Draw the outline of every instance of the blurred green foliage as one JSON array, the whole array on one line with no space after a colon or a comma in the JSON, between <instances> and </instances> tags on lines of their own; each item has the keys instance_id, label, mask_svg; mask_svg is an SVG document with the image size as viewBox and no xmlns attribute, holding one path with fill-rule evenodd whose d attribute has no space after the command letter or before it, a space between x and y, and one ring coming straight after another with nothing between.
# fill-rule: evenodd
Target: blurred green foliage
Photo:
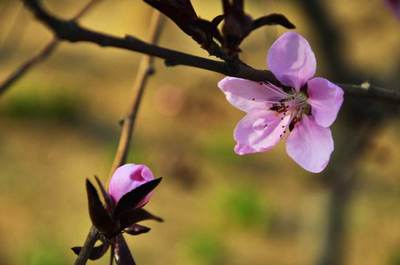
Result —
<instances>
[{"instance_id":1,"label":"blurred green foliage","mask_svg":"<svg viewBox=\"0 0 400 265\"><path fill-rule=\"evenodd\" d=\"M52 239L44 242L37 242L37 244L28 250L23 256L22 260L20 264L33 265L66 265L70 263L65 257L65 255L61 248L56 246L52 243Z\"/></svg>"},{"instance_id":2,"label":"blurred green foliage","mask_svg":"<svg viewBox=\"0 0 400 265\"><path fill-rule=\"evenodd\" d=\"M400 251L398 250L396 250L391 256L388 262L388 265L400 265Z\"/></svg>"},{"instance_id":3,"label":"blurred green foliage","mask_svg":"<svg viewBox=\"0 0 400 265\"><path fill-rule=\"evenodd\" d=\"M196 261L196 264L203 265L212 265L225 264L227 255L224 245L223 240L219 239L220 235L212 234L206 231L202 233L197 233L191 237L187 244L188 250L189 255Z\"/></svg>"},{"instance_id":4,"label":"blurred green foliage","mask_svg":"<svg viewBox=\"0 0 400 265\"><path fill-rule=\"evenodd\" d=\"M241 187L229 193L225 196L225 202L223 205L222 209L224 212L227 219L231 222L238 224L247 229L252 229L258 227L268 227L269 217L268 212L266 206L261 203L265 200L265 196L263 197L254 189L247 187Z\"/></svg>"},{"instance_id":5,"label":"blurred green foliage","mask_svg":"<svg viewBox=\"0 0 400 265\"><path fill-rule=\"evenodd\" d=\"M37 90L33 88L24 93L19 94L10 98L7 102L0 107L0 114L8 116L9 118L18 119L23 119L59 122L65 122L70 123L78 120L82 113L80 99L71 94L62 94L63 88L53 87L54 91L61 91L50 95L45 95L40 93L30 92Z\"/></svg>"}]
</instances>

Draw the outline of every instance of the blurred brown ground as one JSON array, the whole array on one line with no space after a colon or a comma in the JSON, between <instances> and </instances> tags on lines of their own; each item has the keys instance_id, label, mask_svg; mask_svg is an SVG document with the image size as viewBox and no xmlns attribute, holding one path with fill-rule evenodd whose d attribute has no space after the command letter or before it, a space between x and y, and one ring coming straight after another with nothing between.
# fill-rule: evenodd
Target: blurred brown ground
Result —
<instances>
[{"instance_id":1,"label":"blurred brown ground","mask_svg":"<svg viewBox=\"0 0 400 265\"><path fill-rule=\"evenodd\" d=\"M186 67L166 68L161 60L157 60L157 73L150 81L139 116L130 162L148 164L157 176L163 176L164 180L147 208L166 219L164 224L151 223L152 232L129 240L138 264L201 265L205 264L256 265L303 265L314 264L320 252L325 223L325 210L327 206L327 192L320 184L319 175L308 175L285 154L284 143L268 153L239 157L233 153L232 129L243 114L231 107L216 86L220 75ZM90 226L83 180L96 174L106 180L117 142L119 121L127 109L127 101L141 54L102 48L93 45L63 43L56 53L18 82L0 101L0 265L72 264L74 257L69 248L82 243ZM399 121L391 118L373 138L373 144L367 149L350 209L345 260L348 265L400 264L400 188L399 181L400 141L398 135ZM344 36L346 52L343 56L348 64L383 80L400 77L400 24L380 0L339 1L325 1L335 23ZM24 9L19 1L0 1L0 80L4 79L15 67L38 51L51 38L51 34ZM116 2L105 0L81 21L85 26L117 35L129 34L145 38L151 11L142 1L124 0ZM272 12L282 12L296 24L299 32L308 38L317 56L322 52L310 24L295 1L254 1L247 2L248 12L255 17ZM253 33L243 45L243 60L256 67L264 68L267 48L285 30L277 27L270 27ZM207 55L169 21L161 39L161 45L203 56ZM82 1L54 1L44 1L52 11L66 18L71 16L83 5ZM195 0L194 5L202 17L211 18L220 13L220 2ZM330 62L319 59L319 76ZM334 136L342 133L333 126ZM106 258L95 264L107 264Z\"/></svg>"}]
</instances>

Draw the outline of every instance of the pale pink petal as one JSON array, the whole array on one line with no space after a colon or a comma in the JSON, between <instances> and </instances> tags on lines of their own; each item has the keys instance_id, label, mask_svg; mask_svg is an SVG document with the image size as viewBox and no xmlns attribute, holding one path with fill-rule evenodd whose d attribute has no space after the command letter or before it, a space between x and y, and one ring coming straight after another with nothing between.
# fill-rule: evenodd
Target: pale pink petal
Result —
<instances>
[{"instance_id":1,"label":"pale pink petal","mask_svg":"<svg viewBox=\"0 0 400 265\"><path fill-rule=\"evenodd\" d=\"M320 126L324 127L328 127L332 125L336 118L341 106L343 102L343 90L338 86L323 78L314 78L308 82L308 102L311 106L312 114L315 120Z\"/></svg>"},{"instance_id":2,"label":"pale pink petal","mask_svg":"<svg viewBox=\"0 0 400 265\"><path fill-rule=\"evenodd\" d=\"M272 111L259 111L247 114L237 125L234 132L234 138L236 141L235 152L240 155L261 152L269 150L277 144L283 135L290 120L290 116L284 116Z\"/></svg>"},{"instance_id":3,"label":"pale pink petal","mask_svg":"<svg viewBox=\"0 0 400 265\"><path fill-rule=\"evenodd\" d=\"M298 91L309 79L313 77L316 71L316 58L307 40L297 33L293 32L287 32L276 40L271 47L268 53L267 63L269 68L278 80L282 82L283 84L294 88Z\"/></svg>"},{"instance_id":4,"label":"pale pink petal","mask_svg":"<svg viewBox=\"0 0 400 265\"><path fill-rule=\"evenodd\" d=\"M279 91L275 89L269 89L267 85L263 83L257 82L252 81L244 79L232 77L226 77L218 83L218 87L220 88L225 95L228 101L234 106L245 112L249 112L256 109L265 109L272 104L268 101L278 101L284 97L284 92L279 93Z\"/></svg>"},{"instance_id":5,"label":"pale pink petal","mask_svg":"<svg viewBox=\"0 0 400 265\"><path fill-rule=\"evenodd\" d=\"M151 171L147 166L138 164L125 164L116 170L111 178L109 185L109 193L117 203L121 198L121 197L135 188L145 183L154 179L154 177ZM142 207L144 205L150 200L151 192L139 205L138 207Z\"/></svg>"},{"instance_id":6,"label":"pale pink petal","mask_svg":"<svg viewBox=\"0 0 400 265\"><path fill-rule=\"evenodd\" d=\"M309 117L304 115L301 121L297 123L287 139L286 149L288 154L294 161L307 170L314 173L318 173L325 169L328 163L334 148L334 145L330 129L322 127L317 124Z\"/></svg>"}]
</instances>

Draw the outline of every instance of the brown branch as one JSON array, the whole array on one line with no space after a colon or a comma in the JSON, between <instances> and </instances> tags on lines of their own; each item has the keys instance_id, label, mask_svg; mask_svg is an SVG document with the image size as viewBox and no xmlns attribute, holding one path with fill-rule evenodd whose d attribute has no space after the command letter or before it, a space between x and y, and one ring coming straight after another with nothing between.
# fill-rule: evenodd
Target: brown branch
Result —
<instances>
[{"instance_id":1,"label":"brown branch","mask_svg":"<svg viewBox=\"0 0 400 265\"><path fill-rule=\"evenodd\" d=\"M134 127L136 119L145 88L149 77L153 74L154 70L154 57L150 56L143 56L138 70L136 79L133 88L133 94L131 98L129 106L130 109L127 116L123 121L119 143L118 147L111 170L111 174L121 165L125 163L128 154L131 137ZM155 11L150 25L150 29L149 42L154 44L158 43L162 27L163 20L160 13Z\"/></svg>"},{"instance_id":2,"label":"brown branch","mask_svg":"<svg viewBox=\"0 0 400 265\"><path fill-rule=\"evenodd\" d=\"M349 95L353 96L357 96L374 99L380 99L393 103L399 103L400 99L400 89L393 89L385 88L373 85L372 86L369 82L365 82L363 83L358 85L354 84L342 84L338 83L338 85L345 89L346 93Z\"/></svg>"},{"instance_id":3,"label":"brown branch","mask_svg":"<svg viewBox=\"0 0 400 265\"><path fill-rule=\"evenodd\" d=\"M126 162L132 135L138 112L143 95L148 79L154 72L154 58L146 55L142 58L132 90L133 94L129 104L129 110L127 115L123 122L117 150L115 156L111 169L110 177L118 167ZM93 226L88 235L84 245L77 260L76 260L75 265L83 265L85 264L96 241L92 239L99 237L98 231ZM159 12L155 10L151 22L149 32L149 42L154 44L158 43L162 28L163 20ZM112 251L111 256L110 264L112 264L112 259L113 253Z\"/></svg>"},{"instance_id":4,"label":"brown branch","mask_svg":"<svg viewBox=\"0 0 400 265\"><path fill-rule=\"evenodd\" d=\"M167 65L184 65L203 69L227 75L257 81L268 81L276 84L278 82L272 73L266 70L258 70L239 62L235 64L219 61L212 60L161 47L147 43L131 36L127 36L122 38L90 30L79 25L73 21L63 20L52 15L46 11L38 0L22 0L34 14L36 18L50 28L58 38L72 42L88 42L97 44L103 47L113 47L137 52L146 54L164 59ZM400 102L400 91L392 89L386 89L370 85L368 89L358 89L362 87L355 85L342 84L341 86L345 91L349 95L378 98L384 100L392 102Z\"/></svg>"},{"instance_id":5,"label":"brown branch","mask_svg":"<svg viewBox=\"0 0 400 265\"><path fill-rule=\"evenodd\" d=\"M31 58L26 61L22 64L3 81L0 85L0 96L10 87L18 80L24 76L31 68L48 58L57 48L60 42L58 38L54 38L47 43L43 49ZM71 20L78 20L93 8L97 3L102 0L90 0Z\"/></svg>"},{"instance_id":6,"label":"brown branch","mask_svg":"<svg viewBox=\"0 0 400 265\"><path fill-rule=\"evenodd\" d=\"M0 95L1 95L9 88L19 79L25 74L34 66L43 61L58 47L59 43L58 39L53 39L37 54L25 62L20 66L5 79L0 85Z\"/></svg>"}]
</instances>

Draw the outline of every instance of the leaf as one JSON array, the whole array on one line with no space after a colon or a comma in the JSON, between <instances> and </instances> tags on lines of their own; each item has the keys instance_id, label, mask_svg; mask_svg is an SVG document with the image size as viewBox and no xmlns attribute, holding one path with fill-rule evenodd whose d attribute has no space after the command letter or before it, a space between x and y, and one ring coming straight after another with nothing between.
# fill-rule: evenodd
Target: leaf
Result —
<instances>
[{"instance_id":1,"label":"leaf","mask_svg":"<svg viewBox=\"0 0 400 265\"><path fill-rule=\"evenodd\" d=\"M284 15L280 14L269 14L271 15L264 16L254 20L252 24L252 31L260 27L267 25L280 25L286 28L290 29L294 29L295 27L295 25L290 22Z\"/></svg>"},{"instance_id":2,"label":"leaf","mask_svg":"<svg viewBox=\"0 0 400 265\"><path fill-rule=\"evenodd\" d=\"M141 209L131 209L133 210L123 212L120 216L120 221L121 229L125 229L127 227L142 221L148 220L152 220L160 222L163 222L163 219L150 213L144 209L140 208Z\"/></svg>"},{"instance_id":3,"label":"leaf","mask_svg":"<svg viewBox=\"0 0 400 265\"><path fill-rule=\"evenodd\" d=\"M100 258L105 254L111 244L104 242L102 244L93 248L89 257L90 260L96 260ZM79 255L80 251L81 251L82 247L74 247L70 249L77 255Z\"/></svg>"},{"instance_id":4,"label":"leaf","mask_svg":"<svg viewBox=\"0 0 400 265\"><path fill-rule=\"evenodd\" d=\"M114 200L112 198L106 190L103 185L99 178L96 175L95 177L96 181L99 187L104 199L105 200L107 209L111 212L112 210L115 206Z\"/></svg>"},{"instance_id":5,"label":"leaf","mask_svg":"<svg viewBox=\"0 0 400 265\"><path fill-rule=\"evenodd\" d=\"M113 245L115 261L116 261L117 265L135 265L135 262L131 253L124 238L121 234L119 234L115 237L115 241Z\"/></svg>"},{"instance_id":6,"label":"leaf","mask_svg":"<svg viewBox=\"0 0 400 265\"><path fill-rule=\"evenodd\" d=\"M125 229L125 232L131 235L138 235L149 232L151 229L148 227L137 224L134 224Z\"/></svg>"},{"instance_id":7,"label":"leaf","mask_svg":"<svg viewBox=\"0 0 400 265\"><path fill-rule=\"evenodd\" d=\"M158 178L145 183L137 187L123 196L122 197L117 204L113 215L115 217L117 217L123 212L136 207L160 182L162 178Z\"/></svg>"},{"instance_id":8,"label":"leaf","mask_svg":"<svg viewBox=\"0 0 400 265\"><path fill-rule=\"evenodd\" d=\"M88 180L86 180L86 185L88 201L89 211L90 217L93 224L97 229L105 234L110 234L114 230L115 226L113 221L110 215L104 207L102 203L99 198L98 194L95 188L92 183Z\"/></svg>"}]
</instances>

